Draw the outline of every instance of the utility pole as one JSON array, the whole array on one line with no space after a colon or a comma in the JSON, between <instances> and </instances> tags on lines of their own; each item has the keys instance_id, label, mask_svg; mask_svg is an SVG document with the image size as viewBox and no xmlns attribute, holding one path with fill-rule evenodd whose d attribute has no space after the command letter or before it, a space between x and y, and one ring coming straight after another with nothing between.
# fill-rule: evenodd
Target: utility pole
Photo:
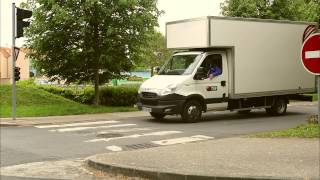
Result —
<instances>
[{"instance_id":1,"label":"utility pole","mask_svg":"<svg viewBox=\"0 0 320 180\"><path fill-rule=\"evenodd\" d=\"M12 51L11 49L12 55L12 119L15 120L16 120L16 88L15 71L16 64L15 49L15 44L16 26L16 18L15 7L15 3L12 3Z\"/></svg>"}]
</instances>

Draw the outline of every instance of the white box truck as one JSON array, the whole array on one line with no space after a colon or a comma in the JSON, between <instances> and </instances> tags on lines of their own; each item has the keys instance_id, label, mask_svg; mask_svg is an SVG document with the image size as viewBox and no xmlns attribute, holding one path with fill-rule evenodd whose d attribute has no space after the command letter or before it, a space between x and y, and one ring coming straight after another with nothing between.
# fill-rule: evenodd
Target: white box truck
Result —
<instances>
[{"instance_id":1,"label":"white box truck","mask_svg":"<svg viewBox=\"0 0 320 180\"><path fill-rule=\"evenodd\" d=\"M166 23L166 34L167 48L178 50L163 66L157 74L143 83L139 89L138 101L137 105L140 110L148 111L154 118L161 119L166 115L179 114L185 122L195 122L200 120L202 113L211 110L224 110L237 111L241 113L248 113L252 109L264 108L269 115L281 115L286 113L287 105L291 99L298 100L312 100L312 98L302 94L316 92L315 77L306 72L301 63L300 56L303 35L306 28L311 25L318 27L317 23L270 20L217 17L204 17L200 18L170 22ZM215 71L219 73L209 74Z\"/></svg>"}]
</instances>

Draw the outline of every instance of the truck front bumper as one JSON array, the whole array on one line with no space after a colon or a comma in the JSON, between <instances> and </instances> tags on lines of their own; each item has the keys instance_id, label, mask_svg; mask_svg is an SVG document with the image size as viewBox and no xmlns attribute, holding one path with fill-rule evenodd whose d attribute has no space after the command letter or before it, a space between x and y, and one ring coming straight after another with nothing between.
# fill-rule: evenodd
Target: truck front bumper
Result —
<instances>
[{"instance_id":1,"label":"truck front bumper","mask_svg":"<svg viewBox=\"0 0 320 180\"><path fill-rule=\"evenodd\" d=\"M171 114L180 114L181 111L185 102L186 97L176 94L172 94L164 96L156 96L151 98L149 97L145 97L141 94L140 93L138 97L138 101L137 105L139 110L140 110L157 113L170 115Z\"/></svg>"}]
</instances>

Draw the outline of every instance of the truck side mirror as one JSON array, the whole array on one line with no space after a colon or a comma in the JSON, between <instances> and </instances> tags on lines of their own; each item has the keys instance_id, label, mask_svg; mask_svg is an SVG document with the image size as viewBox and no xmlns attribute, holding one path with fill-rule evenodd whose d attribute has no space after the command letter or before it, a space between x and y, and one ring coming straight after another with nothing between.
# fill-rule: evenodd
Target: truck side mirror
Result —
<instances>
[{"instance_id":1,"label":"truck side mirror","mask_svg":"<svg viewBox=\"0 0 320 180\"><path fill-rule=\"evenodd\" d=\"M202 80L206 78L206 73L204 72L204 68L203 67L199 67L197 70L197 71L194 77L194 80Z\"/></svg>"}]
</instances>

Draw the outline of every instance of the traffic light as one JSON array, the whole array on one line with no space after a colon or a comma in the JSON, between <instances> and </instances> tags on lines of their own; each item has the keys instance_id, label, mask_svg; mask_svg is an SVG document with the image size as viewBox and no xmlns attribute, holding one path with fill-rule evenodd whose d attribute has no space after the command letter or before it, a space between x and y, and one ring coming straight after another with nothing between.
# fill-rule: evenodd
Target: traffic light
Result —
<instances>
[{"instance_id":1,"label":"traffic light","mask_svg":"<svg viewBox=\"0 0 320 180\"><path fill-rule=\"evenodd\" d=\"M23 20L29 18L32 16L32 11L27 10L23 9L17 8L16 17L17 15L17 34L16 38L23 37L23 29L24 27L28 27L30 24L31 23Z\"/></svg>"},{"instance_id":2,"label":"traffic light","mask_svg":"<svg viewBox=\"0 0 320 180\"><path fill-rule=\"evenodd\" d=\"M15 77L15 81L19 81L20 79L20 67L15 67L14 71Z\"/></svg>"}]
</instances>

